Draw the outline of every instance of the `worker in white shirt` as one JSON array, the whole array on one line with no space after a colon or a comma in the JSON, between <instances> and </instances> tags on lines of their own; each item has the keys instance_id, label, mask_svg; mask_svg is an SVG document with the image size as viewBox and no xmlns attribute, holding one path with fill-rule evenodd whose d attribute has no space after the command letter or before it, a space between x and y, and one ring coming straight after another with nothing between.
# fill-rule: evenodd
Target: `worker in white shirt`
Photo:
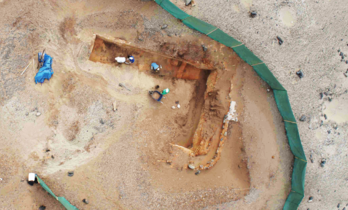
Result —
<instances>
[{"instance_id":1,"label":"worker in white shirt","mask_svg":"<svg viewBox=\"0 0 348 210\"><path fill-rule=\"evenodd\" d=\"M133 56L128 56L128 58L124 57L116 57L115 59L117 62L123 64L121 63L130 64L135 62L133 61L135 61Z\"/></svg>"}]
</instances>

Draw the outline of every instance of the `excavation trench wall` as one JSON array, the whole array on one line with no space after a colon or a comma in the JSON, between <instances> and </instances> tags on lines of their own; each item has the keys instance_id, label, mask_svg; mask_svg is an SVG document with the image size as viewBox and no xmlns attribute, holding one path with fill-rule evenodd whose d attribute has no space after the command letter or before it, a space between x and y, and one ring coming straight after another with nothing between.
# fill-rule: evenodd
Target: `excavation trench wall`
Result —
<instances>
[{"instance_id":1,"label":"excavation trench wall","mask_svg":"<svg viewBox=\"0 0 348 210\"><path fill-rule=\"evenodd\" d=\"M115 57L125 57L129 55L135 56L136 58L134 65L138 67L139 71L144 72L150 73L151 71L150 67L152 62L154 62L162 66L161 71L156 75L173 77L181 79L197 80L201 78L203 71L208 70L213 70L213 66L204 64L200 62L192 61L185 59L175 58L168 56L163 53L159 53L136 47L131 45L125 41L120 39L110 39L96 35L92 50L90 55L89 60L96 62L106 63L118 65L116 61L115 62Z\"/></svg>"},{"instance_id":2,"label":"excavation trench wall","mask_svg":"<svg viewBox=\"0 0 348 210\"><path fill-rule=\"evenodd\" d=\"M168 0L155 0L155 2L172 15L182 21L187 26L202 33L232 49L237 53L240 58L248 64L251 65L258 75L273 89L274 97L280 113L283 119L290 147L292 152L295 157L293 168L291 187L291 192L290 192L283 208L285 210L297 209L304 196L304 188L306 168L307 162L301 142L297 125L290 104L287 92L264 63L256 56L242 43L228 35L218 28L192 16L189 15L180 9L178 7Z\"/></svg>"}]
</instances>

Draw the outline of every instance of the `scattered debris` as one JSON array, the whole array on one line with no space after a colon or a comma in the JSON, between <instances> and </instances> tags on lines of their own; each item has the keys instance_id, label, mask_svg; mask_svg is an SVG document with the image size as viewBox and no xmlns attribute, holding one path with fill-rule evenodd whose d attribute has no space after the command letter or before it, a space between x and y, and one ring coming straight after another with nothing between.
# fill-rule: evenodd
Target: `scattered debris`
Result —
<instances>
[{"instance_id":1,"label":"scattered debris","mask_svg":"<svg viewBox=\"0 0 348 210\"><path fill-rule=\"evenodd\" d=\"M0 182L1 181L4 179L0 178Z\"/></svg>"},{"instance_id":2,"label":"scattered debris","mask_svg":"<svg viewBox=\"0 0 348 210\"><path fill-rule=\"evenodd\" d=\"M74 171L69 171L68 174L69 177L72 177L74 175Z\"/></svg>"},{"instance_id":3,"label":"scattered debris","mask_svg":"<svg viewBox=\"0 0 348 210\"><path fill-rule=\"evenodd\" d=\"M199 169L196 173L195 171L195 175L199 175L201 171Z\"/></svg>"},{"instance_id":4,"label":"scattered debris","mask_svg":"<svg viewBox=\"0 0 348 210\"><path fill-rule=\"evenodd\" d=\"M348 68L347 71L344 73L345 77L348 77Z\"/></svg>"},{"instance_id":5,"label":"scattered debris","mask_svg":"<svg viewBox=\"0 0 348 210\"><path fill-rule=\"evenodd\" d=\"M299 120L303 122L306 121L306 116L304 115L302 115Z\"/></svg>"},{"instance_id":6,"label":"scattered debris","mask_svg":"<svg viewBox=\"0 0 348 210\"><path fill-rule=\"evenodd\" d=\"M47 148L45 151L46 152L50 152L50 149Z\"/></svg>"},{"instance_id":7,"label":"scattered debris","mask_svg":"<svg viewBox=\"0 0 348 210\"><path fill-rule=\"evenodd\" d=\"M340 203L338 203L337 208L340 208Z\"/></svg>"},{"instance_id":8,"label":"scattered debris","mask_svg":"<svg viewBox=\"0 0 348 210\"><path fill-rule=\"evenodd\" d=\"M301 70L297 71L296 74L300 77L298 78L303 78L304 76Z\"/></svg>"},{"instance_id":9,"label":"scattered debris","mask_svg":"<svg viewBox=\"0 0 348 210\"><path fill-rule=\"evenodd\" d=\"M43 51L38 53L38 64L37 69L40 69L42 67L44 59L45 53L45 49L43 49Z\"/></svg>"},{"instance_id":10,"label":"scattered debris","mask_svg":"<svg viewBox=\"0 0 348 210\"><path fill-rule=\"evenodd\" d=\"M323 95L325 94L321 93L320 94L320 99L323 99Z\"/></svg>"},{"instance_id":11,"label":"scattered debris","mask_svg":"<svg viewBox=\"0 0 348 210\"><path fill-rule=\"evenodd\" d=\"M333 124L332 126L336 131L338 129L338 125L337 124Z\"/></svg>"},{"instance_id":12,"label":"scattered debris","mask_svg":"<svg viewBox=\"0 0 348 210\"><path fill-rule=\"evenodd\" d=\"M159 87L161 86L157 85L156 84L155 89L159 89Z\"/></svg>"},{"instance_id":13,"label":"scattered debris","mask_svg":"<svg viewBox=\"0 0 348 210\"><path fill-rule=\"evenodd\" d=\"M104 120L101 118L100 121L101 124L105 124Z\"/></svg>"},{"instance_id":14,"label":"scattered debris","mask_svg":"<svg viewBox=\"0 0 348 210\"><path fill-rule=\"evenodd\" d=\"M46 80L44 79L50 80L50 79L54 73L52 69L52 64L53 60L52 57L44 53L39 52L38 54L39 60L39 66L40 68L38 72L35 77L35 81L36 85L39 81L39 83L42 83Z\"/></svg>"},{"instance_id":15,"label":"scattered debris","mask_svg":"<svg viewBox=\"0 0 348 210\"><path fill-rule=\"evenodd\" d=\"M308 200L309 203L313 201L313 196L310 196Z\"/></svg>"},{"instance_id":16,"label":"scattered debris","mask_svg":"<svg viewBox=\"0 0 348 210\"><path fill-rule=\"evenodd\" d=\"M207 50L207 48L203 43L202 47L204 52L208 51Z\"/></svg>"},{"instance_id":17,"label":"scattered debris","mask_svg":"<svg viewBox=\"0 0 348 210\"><path fill-rule=\"evenodd\" d=\"M119 86L124 88L128 90L128 91L132 91L130 89L125 86L125 84L121 83L119 83Z\"/></svg>"},{"instance_id":18,"label":"scattered debris","mask_svg":"<svg viewBox=\"0 0 348 210\"><path fill-rule=\"evenodd\" d=\"M283 41L278 35L277 38L279 45L282 45L283 43Z\"/></svg>"},{"instance_id":19,"label":"scattered debris","mask_svg":"<svg viewBox=\"0 0 348 210\"><path fill-rule=\"evenodd\" d=\"M39 208L39 210L45 210L47 208L43 205L42 204Z\"/></svg>"},{"instance_id":20,"label":"scattered debris","mask_svg":"<svg viewBox=\"0 0 348 210\"><path fill-rule=\"evenodd\" d=\"M175 101L176 104L179 104L179 101Z\"/></svg>"},{"instance_id":21,"label":"scattered debris","mask_svg":"<svg viewBox=\"0 0 348 210\"><path fill-rule=\"evenodd\" d=\"M185 6L187 6L191 4L192 0L185 0Z\"/></svg>"},{"instance_id":22,"label":"scattered debris","mask_svg":"<svg viewBox=\"0 0 348 210\"><path fill-rule=\"evenodd\" d=\"M189 164L188 167L193 170L195 169L195 166L191 164Z\"/></svg>"},{"instance_id":23,"label":"scattered debris","mask_svg":"<svg viewBox=\"0 0 348 210\"><path fill-rule=\"evenodd\" d=\"M27 183L32 186L35 184L33 183L37 183L36 174L34 173L30 173L29 172L28 177Z\"/></svg>"},{"instance_id":24,"label":"scattered debris","mask_svg":"<svg viewBox=\"0 0 348 210\"><path fill-rule=\"evenodd\" d=\"M272 91L268 88L267 87L267 92L268 92Z\"/></svg>"},{"instance_id":25,"label":"scattered debris","mask_svg":"<svg viewBox=\"0 0 348 210\"><path fill-rule=\"evenodd\" d=\"M238 120L235 107L236 106L236 102L235 101L231 101L230 108L229 107L229 112L228 112L226 116L225 114L224 122L224 124L226 120L231 121L231 120L237 122L238 122Z\"/></svg>"},{"instance_id":26,"label":"scattered debris","mask_svg":"<svg viewBox=\"0 0 348 210\"><path fill-rule=\"evenodd\" d=\"M38 112L37 111L36 116L40 116L41 114L42 113Z\"/></svg>"},{"instance_id":27,"label":"scattered debris","mask_svg":"<svg viewBox=\"0 0 348 210\"><path fill-rule=\"evenodd\" d=\"M323 167L324 167L324 166L326 163L326 159L324 157L321 161L320 166Z\"/></svg>"},{"instance_id":28,"label":"scattered debris","mask_svg":"<svg viewBox=\"0 0 348 210\"><path fill-rule=\"evenodd\" d=\"M251 13L250 11L250 16L251 18L255 18L257 15L256 11L252 11Z\"/></svg>"},{"instance_id":29,"label":"scattered debris","mask_svg":"<svg viewBox=\"0 0 348 210\"><path fill-rule=\"evenodd\" d=\"M87 199L83 199L82 201L86 204L88 204L89 203Z\"/></svg>"},{"instance_id":30,"label":"scattered debris","mask_svg":"<svg viewBox=\"0 0 348 210\"><path fill-rule=\"evenodd\" d=\"M162 30L167 28L169 26L166 24L161 27Z\"/></svg>"},{"instance_id":31,"label":"scattered debris","mask_svg":"<svg viewBox=\"0 0 348 210\"><path fill-rule=\"evenodd\" d=\"M181 109L179 108L181 107L180 104L177 104L177 108Z\"/></svg>"},{"instance_id":32,"label":"scattered debris","mask_svg":"<svg viewBox=\"0 0 348 210\"><path fill-rule=\"evenodd\" d=\"M117 105L115 100L113 103L113 110L114 112L117 111Z\"/></svg>"}]
</instances>

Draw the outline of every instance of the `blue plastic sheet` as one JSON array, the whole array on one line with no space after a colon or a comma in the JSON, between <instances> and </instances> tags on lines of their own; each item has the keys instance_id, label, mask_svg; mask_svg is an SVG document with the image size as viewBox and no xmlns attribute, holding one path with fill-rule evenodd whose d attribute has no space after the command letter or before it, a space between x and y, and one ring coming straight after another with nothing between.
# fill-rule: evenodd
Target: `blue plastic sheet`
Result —
<instances>
[{"instance_id":1,"label":"blue plastic sheet","mask_svg":"<svg viewBox=\"0 0 348 210\"><path fill-rule=\"evenodd\" d=\"M36 85L39 81L39 83L43 83L45 79L49 80L52 77L53 73L52 66L53 58L50 56L46 54L44 54L43 65L39 70L35 77L35 81ZM43 62L40 60L41 54L41 53L38 53L38 61L41 62Z\"/></svg>"}]
</instances>

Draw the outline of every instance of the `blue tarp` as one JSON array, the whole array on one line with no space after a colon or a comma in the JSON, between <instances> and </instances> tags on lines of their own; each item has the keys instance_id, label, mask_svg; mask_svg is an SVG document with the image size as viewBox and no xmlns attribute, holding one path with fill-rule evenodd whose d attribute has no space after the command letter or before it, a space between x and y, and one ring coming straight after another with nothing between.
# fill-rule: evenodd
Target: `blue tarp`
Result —
<instances>
[{"instance_id":1,"label":"blue tarp","mask_svg":"<svg viewBox=\"0 0 348 210\"><path fill-rule=\"evenodd\" d=\"M39 81L39 83L43 83L45 79L49 80L52 76L53 75L52 64L53 60L52 57L46 54L44 54L43 65L39 70L35 77L35 81L36 85ZM43 62L42 61L40 61L41 52L40 54L39 52L38 57L39 62Z\"/></svg>"}]
</instances>

